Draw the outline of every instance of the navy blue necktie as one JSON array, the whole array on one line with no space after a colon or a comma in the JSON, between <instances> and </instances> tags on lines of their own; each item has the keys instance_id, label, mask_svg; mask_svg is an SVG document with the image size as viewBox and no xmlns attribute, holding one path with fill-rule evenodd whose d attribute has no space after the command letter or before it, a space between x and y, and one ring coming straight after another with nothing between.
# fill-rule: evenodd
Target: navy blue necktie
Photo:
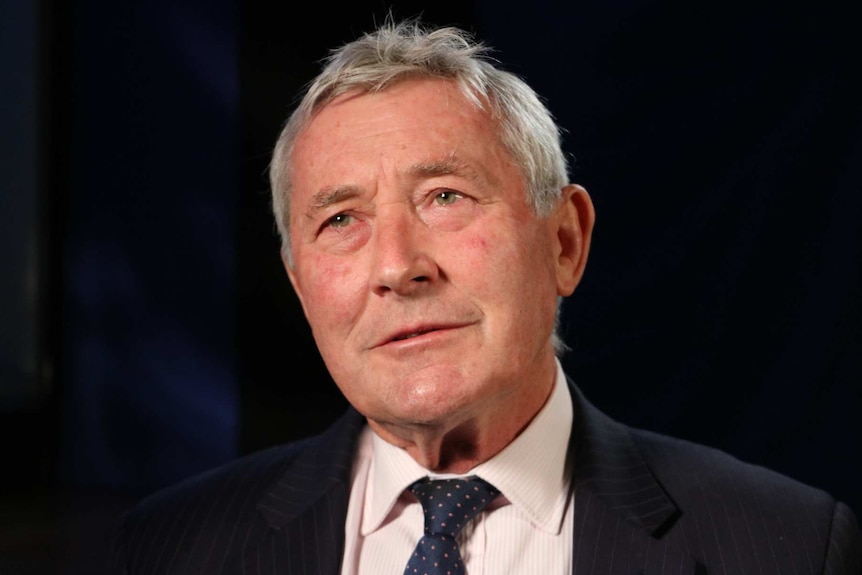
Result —
<instances>
[{"instance_id":1,"label":"navy blue necktie","mask_svg":"<svg viewBox=\"0 0 862 575\"><path fill-rule=\"evenodd\" d=\"M409 488L421 502L424 513L424 532L407 564L404 575L465 575L465 570L460 552L456 542L456 537L465 524L475 517L479 512L499 494L499 490L475 476L463 479L430 480L426 478L413 483Z\"/></svg>"}]
</instances>

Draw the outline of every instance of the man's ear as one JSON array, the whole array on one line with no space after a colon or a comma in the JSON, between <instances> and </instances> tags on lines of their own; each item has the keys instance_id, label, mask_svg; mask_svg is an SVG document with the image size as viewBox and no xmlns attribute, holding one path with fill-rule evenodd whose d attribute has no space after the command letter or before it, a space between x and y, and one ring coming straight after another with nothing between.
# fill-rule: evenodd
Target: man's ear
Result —
<instances>
[{"instance_id":1,"label":"man's ear","mask_svg":"<svg viewBox=\"0 0 862 575\"><path fill-rule=\"evenodd\" d=\"M286 251L286 247L282 246L280 253L282 263L292 286L296 294L303 309L304 314L307 316L303 294L301 286L294 269L290 261L290 258Z\"/></svg>"},{"instance_id":2,"label":"man's ear","mask_svg":"<svg viewBox=\"0 0 862 575\"><path fill-rule=\"evenodd\" d=\"M565 297L574 292L582 277L587 261L595 218L594 207L587 191L579 185L570 184L562 189L562 198L555 213L555 220L557 243L556 266L558 295Z\"/></svg>"}]
</instances>

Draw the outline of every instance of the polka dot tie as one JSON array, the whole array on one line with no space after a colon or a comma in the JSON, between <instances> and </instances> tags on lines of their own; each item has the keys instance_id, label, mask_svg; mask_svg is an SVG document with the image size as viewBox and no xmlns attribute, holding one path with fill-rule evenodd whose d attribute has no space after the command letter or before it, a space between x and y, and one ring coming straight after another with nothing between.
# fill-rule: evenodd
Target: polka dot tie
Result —
<instances>
[{"instance_id":1,"label":"polka dot tie","mask_svg":"<svg viewBox=\"0 0 862 575\"><path fill-rule=\"evenodd\" d=\"M404 575L465 575L465 570L460 552L456 542L456 537L465 524L475 517L483 508L499 494L498 490L486 482L476 477L461 479L431 480L426 478L413 483L409 488L416 496L423 506L425 527L424 532L407 564Z\"/></svg>"}]
</instances>

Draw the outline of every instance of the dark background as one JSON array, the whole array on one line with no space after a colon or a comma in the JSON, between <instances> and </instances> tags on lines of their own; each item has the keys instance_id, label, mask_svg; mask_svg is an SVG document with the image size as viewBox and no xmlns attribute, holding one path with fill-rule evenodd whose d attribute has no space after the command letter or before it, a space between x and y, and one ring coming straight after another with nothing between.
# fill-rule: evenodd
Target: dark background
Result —
<instances>
[{"instance_id":1,"label":"dark background","mask_svg":"<svg viewBox=\"0 0 862 575\"><path fill-rule=\"evenodd\" d=\"M573 179L591 191L598 217L586 278L564 309L568 372L600 409L628 423L705 443L827 490L862 513L862 276L862 89L857 78L860 47L850 11L828 3L787 5L764 2L705 4L678 0L584 1L561 7L549 2L354 2L344 5L191 0L137 2L47 1L0 4L0 230L0 489L0 570L1 574L104 573L115 515L146 493L255 449L322 430L346 405L324 369L279 260L265 173L271 147L300 90L329 50L381 22L387 13L465 27L496 48L500 61L535 87L565 129L565 149L572 156Z\"/></svg>"}]
</instances>

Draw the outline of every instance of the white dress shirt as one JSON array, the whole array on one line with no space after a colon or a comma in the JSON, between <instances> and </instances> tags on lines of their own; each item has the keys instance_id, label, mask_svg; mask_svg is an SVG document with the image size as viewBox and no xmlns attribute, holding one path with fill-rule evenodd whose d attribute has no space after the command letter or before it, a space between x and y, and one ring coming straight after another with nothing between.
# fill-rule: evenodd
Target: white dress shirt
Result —
<instances>
[{"instance_id":1,"label":"white dress shirt","mask_svg":"<svg viewBox=\"0 0 862 575\"><path fill-rule=\"evenodd\" d=\"M573 419L570 393L561 366L557 361L557 376L550 398L522 433L497 455L462 475L440 475L427 471L403 450L388 443L366 426L361 435L353 465L353 479L345 527L346 533L341 575L401 575L425 525L421 505L406 488L421 477L444 478L478 475L499 489L502 494L463 529L457 539L468 575L530 574L543 575L571 573L573 530L573 502L565 469L565 459Z\"/></svg>"}]
</instances>

